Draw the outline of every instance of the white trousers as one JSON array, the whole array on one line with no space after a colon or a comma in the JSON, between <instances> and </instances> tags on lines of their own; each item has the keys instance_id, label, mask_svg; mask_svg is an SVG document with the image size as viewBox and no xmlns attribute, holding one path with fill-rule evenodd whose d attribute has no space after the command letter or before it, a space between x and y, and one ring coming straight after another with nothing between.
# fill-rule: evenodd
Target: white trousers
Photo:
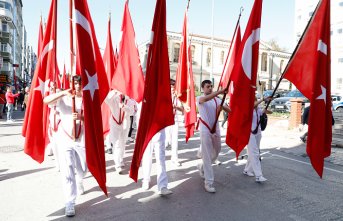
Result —
<instances>
[{"instance_id":1,"label":"white trousers","mask_svg":"<svg viewBox=\"0 0 343 221\"><path fill-rule=\"evenodd\" d=\"M205 182L205 184L213 184L214 180L214 175L213 171L212 164L217 158L220 152L221 148L221 144L220 133L216 133L212 134L207 130L203 131L200 131L201 150L202 164L202 168L204 172Z\"/></svg>"},{"instance_id":2,"label":"white trousers","mask_svg":"<svg viewBox=\"0 0 343 221\"><path fill-rule=\"evenodd\" d=\"M65 197L66 202L66 206L68 205L75 204L77 193L77 184L83 183L83 179L86 174L87 170L86 160L85 153L85 148L77 143L75 141L74 145L70 145L64 146L63 141L58 144L59 159L60 165L60 170L62 177L62 181ZM76 169L76 175L74 174Z\"/></svg>"},{"instance_id":3,"label":"white trousers","mask_svg":"<svg viewBox=\"0 0 343 221\"><path fill-rule=\"evenodd\" d=\"M123 129L123 127L121 127L111 126L109 134L109 140L111 144L112 142L113 148L113 154L115 167L118 168L124 165L123 159L124 159L125 150L127 138L127 136L129 128Z\"/></svg>"},{"instance_id":4,"label":"white trousers","mask_svg":"<svg viewBox=\"0 0 343 221\"><path fill-rule=\"evenodd\" d=\"M50 143L48 144L46 148L49 155L53 154L54 155L56 168L59 170L59 163L57 147L56 138L56 132L53 131L52 128L47 129L49 130L48 135Z\"/></svg>"},{"instance_id":5,"label":"white trousers","mask_svg":"<svg viewBox=\"0 0 343 221\"><path fill-rule=\"evenodd\" d=\"M254 173L256 177L262 176L262 172L261 163L259 159L260 154L259 152L261 137L262 137L261 133L259 133L255 135L254 134L250 134L249 142L247 146L248 158L247 163L244 170L247 172Z\"/></svg>"},{"instance_id":6,"label":"white trousers","mask_svg":"<svg viewBox=\"0 0 343 221\"><path fill-rule=\"evenodd\" d=\"M166 130L166 144L171 144L171 161L176 162L178 162L179 158L178 157L178 141L179 127L178 122L175 122L175 124L167 127Z\"/></svg>"},{"instance_id":7,"label":"white trousers","mask_svg":"<svg viewBox=\"0 0 343 221\"><path fill-rule=\"evenodd\" d=\"M153 152L155 153L156 162L157 170L157 186L159 191L164 187L168 187L168 179L166 171L165 158L165 145L164 141L160 141L156 142L150 141L143 155L142 161L143 181L144 182L150 182L150 177L152 164L152 160Z\"/></svg>"}]
</instances>

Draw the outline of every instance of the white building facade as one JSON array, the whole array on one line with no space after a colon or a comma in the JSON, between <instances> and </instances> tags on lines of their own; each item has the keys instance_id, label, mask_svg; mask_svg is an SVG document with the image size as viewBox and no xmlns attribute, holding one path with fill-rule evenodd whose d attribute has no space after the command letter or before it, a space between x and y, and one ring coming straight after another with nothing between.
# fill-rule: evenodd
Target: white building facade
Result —
<instances>
[{"instance_id":1,"label":"white building facade","mask_svg":"<svg viewBox=\"0 0 343 221\"><path fill-rule=\"evenodd\" d=\"M291 54L286 52L281 52L273 50L267 43L261 41L260 44L258 72L258 79L261 83L264 90L269 89L274 89L279 78L289 60ZM210 75L212 67L211 54L212 53L211 46L211 37L193 34L191 37L191 48L193 64L192 65L196 90L199 91L202 80L208 79L211 80ZM225 64L225 60L230 46L230 41L218 38L214 38L213 47L213 81L216 89L220 79ZM172 32L168 31L167 33L170 68L170 72L171 78L175 79L176 72L182 37L181 33ZM145 71L148 47L148 41L139 46L139 51L143 69ZM290 86L289 81L283 80L279 88L282 89L288 90Z\"/></svg>"},{"instance_id":2,"label":"white building facade","mask_svg":"<svg viewBox=\"0 0 343 221\"><path fill-rule=\"evenodd\" d=\"M330 29L331 33L331 88L332 94L343 94L343 0L331 0L331 25ZM297 43L305 28L317 5L319 1L317 0L295 0L295 39Z\"/></svg>"}]
</instances>

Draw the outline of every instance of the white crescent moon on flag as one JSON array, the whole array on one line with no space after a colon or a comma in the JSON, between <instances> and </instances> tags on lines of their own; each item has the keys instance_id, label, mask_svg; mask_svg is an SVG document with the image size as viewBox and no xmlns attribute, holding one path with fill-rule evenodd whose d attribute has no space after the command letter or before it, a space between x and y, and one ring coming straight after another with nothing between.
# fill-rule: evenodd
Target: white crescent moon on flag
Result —
<instances>
[{"instance_id":1,"label":"white crescent moon on flag","mask_svg":"<svg viewBox=\"0 0 343 221\"><path fill-rule=\"evenodd\" d=\"M42 62L45 56L49 51L53 49L54 45L54 40L51 40L44 48L41 53L40 58L40 62Z\"/></svg>"},{"instance_id":2,"label":"white crescent moon on flag","mask_svg":"<svg viewBox=\"0 0 343 221\"><path fill-rule=\"evenodd\" d=\"M241 61L244 72L249 79L251 80L252 58L252 46L257 42L260 40L260 28L257 29L252 31L251 35L248 38L244 46L242 57Z\"/></svg>"}]
</instances>

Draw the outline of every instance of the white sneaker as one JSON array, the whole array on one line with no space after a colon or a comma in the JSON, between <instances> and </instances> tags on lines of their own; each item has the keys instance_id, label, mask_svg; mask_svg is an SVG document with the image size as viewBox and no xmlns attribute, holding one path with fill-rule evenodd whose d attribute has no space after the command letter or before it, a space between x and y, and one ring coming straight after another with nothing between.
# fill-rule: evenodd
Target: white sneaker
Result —
<instances>
[{"instance_id":1,"label":"white sneaker","mask_svg":"<svg viewBox=\"0 0 343 221\"><path fill-rule=\"evenodd\" d=\"M206 178L204 176L204 172L202 166L202 164L198 164L197 166L199 173L199 174L201 178Z\"/></svg>"},{"instance_id":2,"label":"white sneaker","mask_svg":"<svg viewBox=\"0 0 343 221\"><path fill-rule=\"evenodd\" d=\"M216 190L213 185L214 184L205 184L204 187L207 192L211 193L215 193L216 191Z\"/></svg>"},{"instance_id":3,"label":"white sneaker","mask_svg":"<svg viewBox=\"0 0 343 221\"><path fill-rule=\"evenodd\" d=\"M244 170L243 173L245 175L250 177L254 177L254 174L252 172L248 172Z\"/></svg>"},{"instance_id":4,"label":"white sneaker","mask_svg":"<svg viewBox=\"0 0 343 221\"><path fill-rule=\"evenodd\" d=\"M214 163L217 165L221 165L223 163L217 159L216 159Z\"/></svg>"},{"instance_id":5,"label":"white sneaker","mask_svg":"<svg viewBox=\"0 0 343 221\"><path fill-rule=\"evenodd\" d=\"M260 177L256 177L256 182L261 183L267 181L267 179L262 176L258 176Z\"/></svg>"},{"instance_id":6,"label":"white sneaker","mask_svg":"<svg viewBox=\"0 0 343 221\"><path fill-rule=\"evenodd\" d=\"M71 205L67 205L65 209L65 216L70 217L76 216L75 215L75 209L73 204L69 204Z\"/></svg>"},{"instance_id":7,"label":"white sneaker","mask_svg":"<svg viewBox=\"0 0 343 221\"><path fill-rule=\"evenodd\" d=\"M164 196L169 195L173 193L171 190L166 187L164 187L160 190L159 194L162 196Z\"/></svg>"},{"instance_id":8,"label":"white sneaker","mask_svg":"<svg viewBox=\"0 0 343 221\"><path fill-rule=\"evenodd\" d=\"M77 186L77 194L79 195L83 195L85 191L84 192L84 188L83 183L78 183Z\"/></svg>"},{"instance_id":9,"label":"white sneaker","mask_svg":"<svg viewBox=\"0 0 343 221\"><path fill-rule=\"evenodd\" d=\"M122 175L123 173L123 171L121 167L116 167L116 170L118 174Z\"/></svg>"},{"instance_id":10,"label":"white sneaker","mask_svg":"<svg viewBox=\"0 0 343 221\"><path fill-rule=\"evenodd\" d=\"M149 190L149 182L147 182L143 181L142 184L142 189L145 190Z\"/></svg>"}]
</instances>

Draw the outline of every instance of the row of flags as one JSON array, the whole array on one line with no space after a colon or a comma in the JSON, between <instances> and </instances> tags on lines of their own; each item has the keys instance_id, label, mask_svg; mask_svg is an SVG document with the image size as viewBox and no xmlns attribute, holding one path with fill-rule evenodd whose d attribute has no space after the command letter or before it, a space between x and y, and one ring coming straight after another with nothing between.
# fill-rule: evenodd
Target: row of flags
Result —
<instances>
[{"instance_id":1,"label":"row of flags","mask_svg":"<svg viewBox=\"0 0 343 221\"><path fill-rule=\"evenodd\" d=\"M88 166L103 192L107 195L106 182L106 173L103 136L109 131L108 119L110 115L109 108L102 103L111 88L118 90L139 102L143 103L135 147L130 170L130 177L137 182L140 163L147 145L153 136L162 129L174 123L170 86L170 75L166 27L166 0L157 0L151 34L145 79L142 70L135 38L135 34L127 1L125 4L118 53L113 48L111 37L109 20L106 48L103 57L101 56L92 20L86 0L73 0L73 17L76 47L76 74L82 75L86 156ZM330 155L331 139L330 58L330 0L321 0L304 35L285 70L284 76L296 85L299 90L311 100L311 112L309 122L309 131L307 152L316 171L322 177L324 158ZM245 32L242 39L238 20L219 86L229 88L231 111L229 115L226 143L239 155L248 142L250 134L256 87L262 8L262 0L255 0ZM43 162L47 135L47 120L48 106L43 104L43 97L49 94L49 82L56 81L59 72L56 61L56 32L57 0L52 0L45 33L40 31L39 35L42 40L38 47L38 61L34 76L22 133L26 137L24 151L38 162ZM182 37L176 79L176 93L185 106L185 118L186 140L193 136L196 119L195 94L192 68L191 39L189 39L187 9L184 18Z\"/></svg>"}]
</instances>

